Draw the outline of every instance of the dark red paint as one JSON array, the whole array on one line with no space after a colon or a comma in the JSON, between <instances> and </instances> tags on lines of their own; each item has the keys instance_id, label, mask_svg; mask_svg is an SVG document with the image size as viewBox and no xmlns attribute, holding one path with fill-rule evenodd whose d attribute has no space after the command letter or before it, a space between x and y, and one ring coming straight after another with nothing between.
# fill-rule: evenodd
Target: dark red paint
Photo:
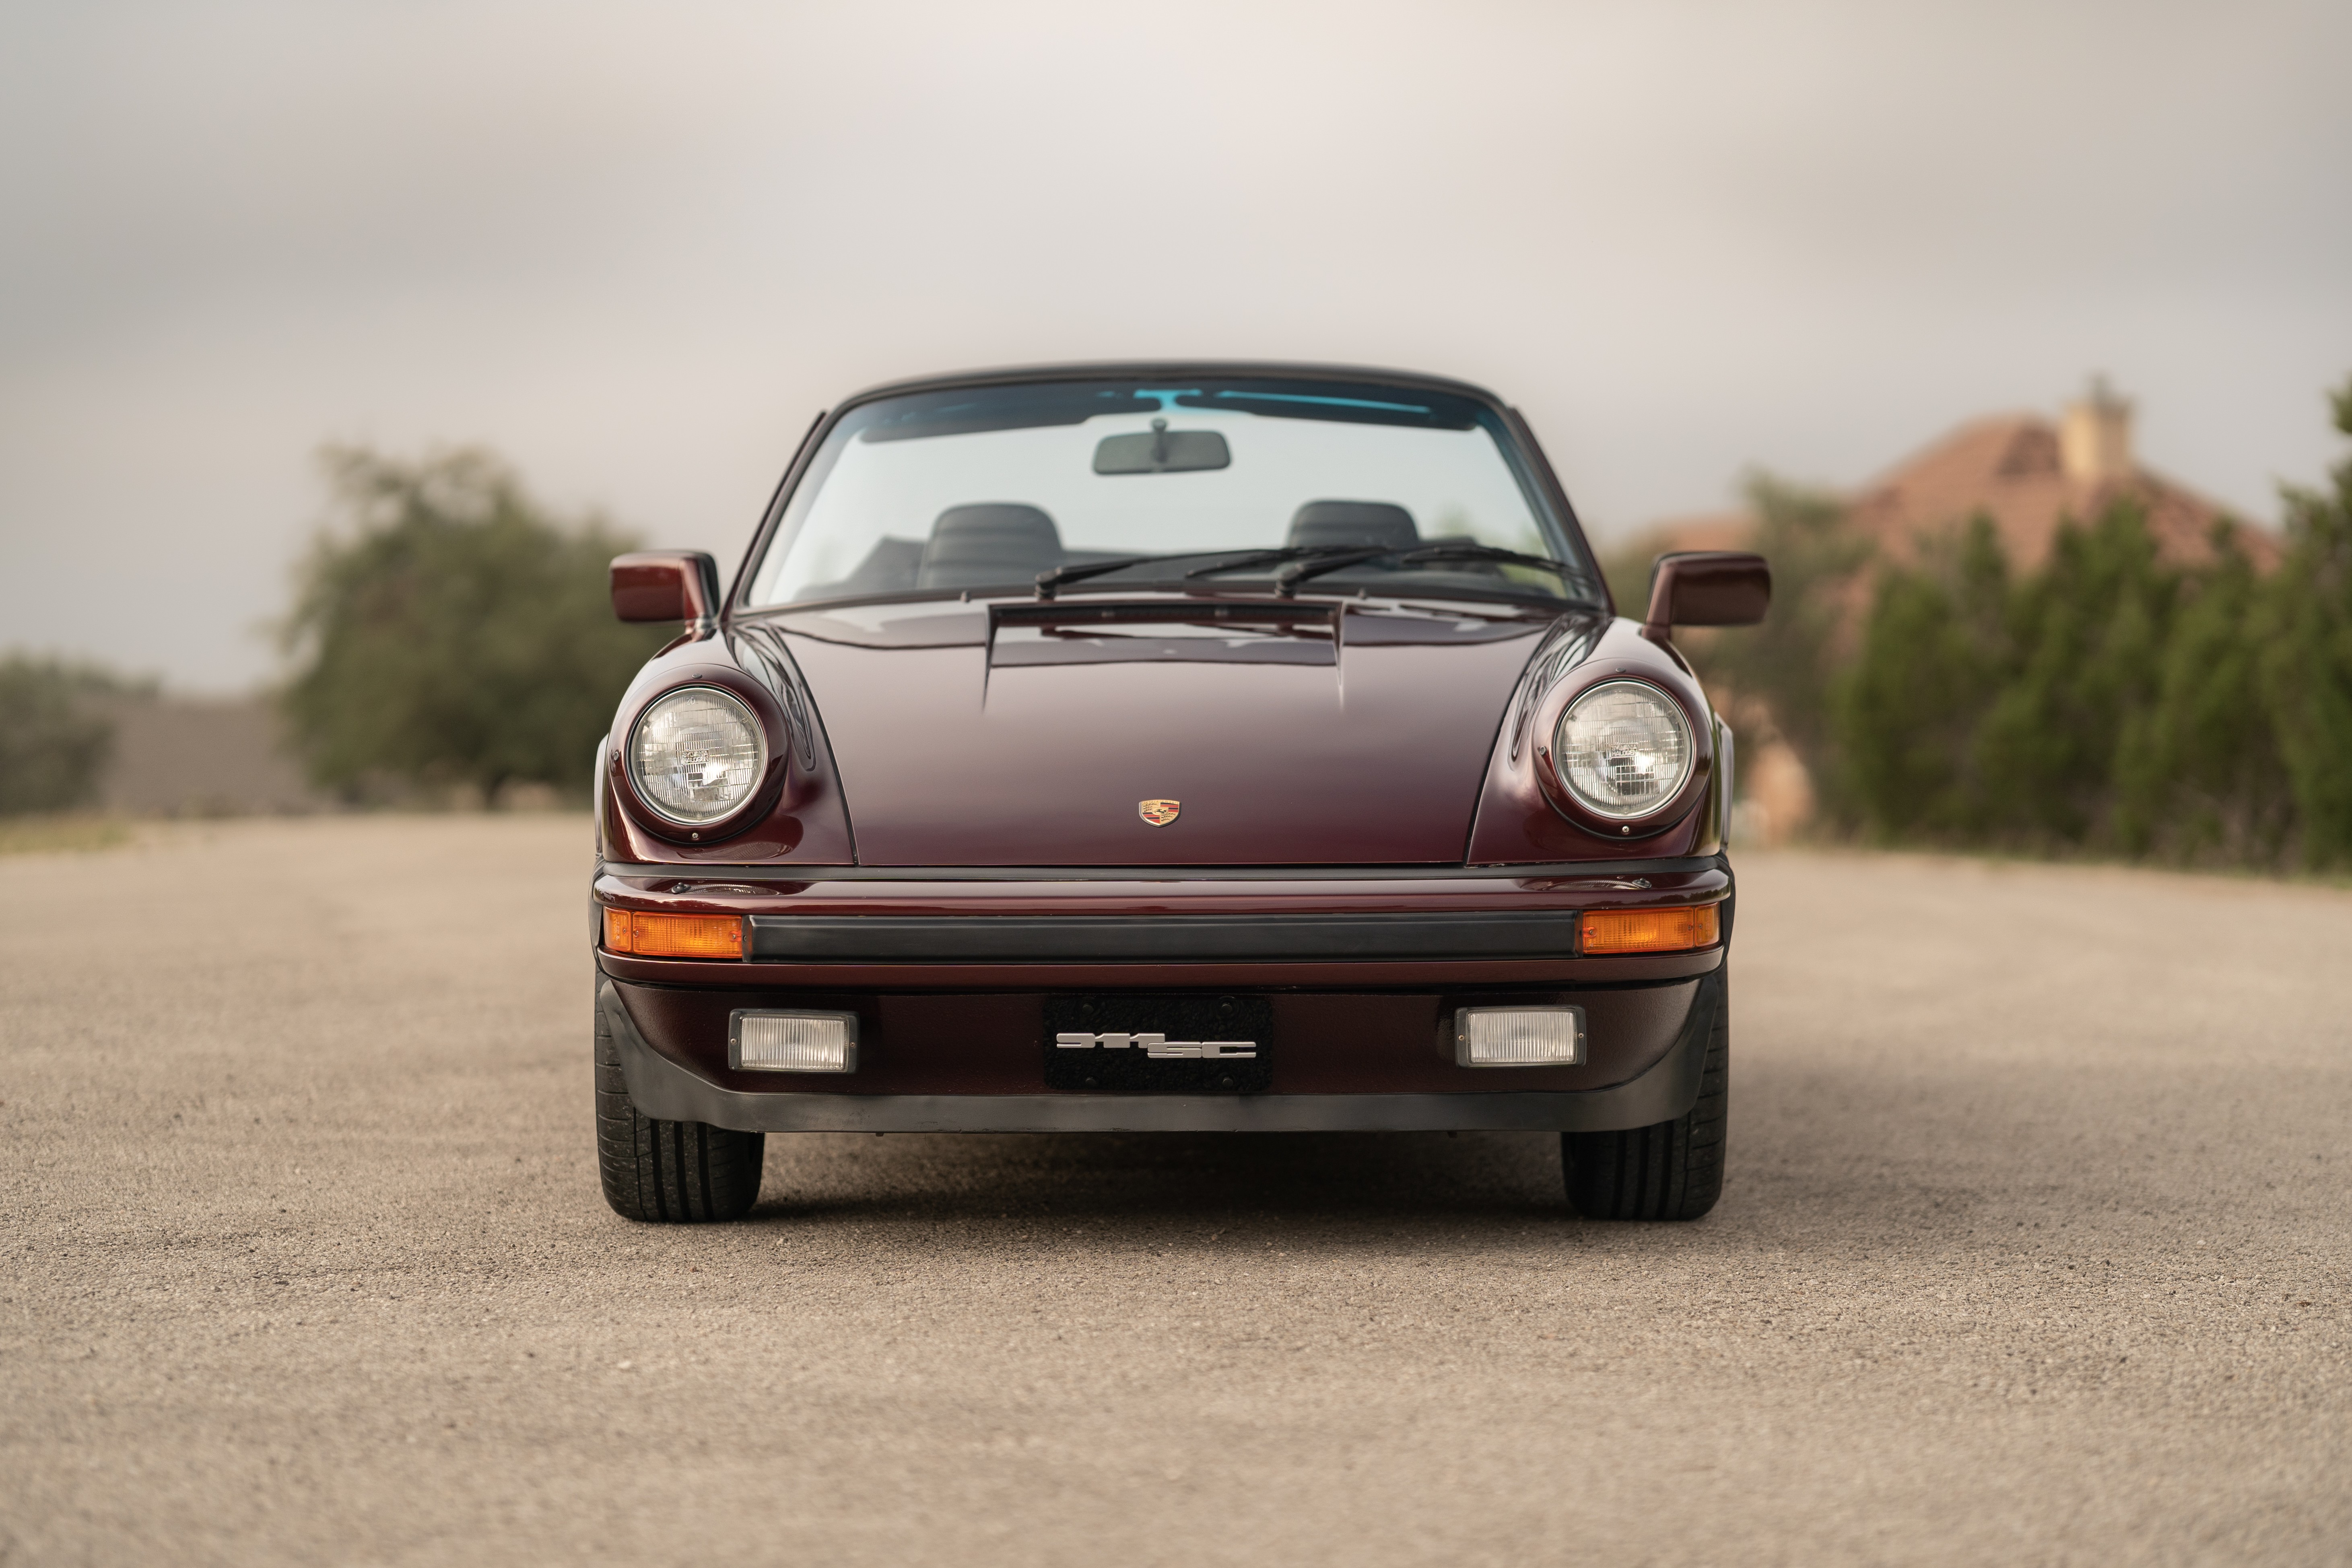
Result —
<instances>
[{"instance_id":1,"label":"dark red paint","mask_svg":"<svg viewBox=\"0 0 2352 1568\"><path fill-rule=\"evenodd\" d=\"M1499 637L1397 641L1393 621L1429 618L1324 611L1339 627L1335 640L1259 636L1282 659L1139 657L1135 662L993 662L987 624L973 616L969 642L882 647L808 635L786 625L786 639L824 716L846 797L852 804L860 864L908 866L1459 863L1465 852L1485 754L1544 623L1506 613ZM1122 603L1122 633L1149 646L1220 647L1199 599L1164 595L1155 604ZM1176 822L1154 828L1138 815L1143 799L1180 801ZM1290 662L1289 651L1334 649L1327 662Z\"/></svg>"},{"instance_id":2,"label":"dark red paint","mask_svg":"<svg viewBox=\"0 0 2352 1568\"><path fill-rule=\"evenodd\" d=\"M610 570L610 592L616 617L624 622L705 621L716 616L719 599L715 561L701 552L646 552L625 554L613 560Z\"/></svg>"},{"instance_id":3,"label":"dark red paint","mask_svg":"<svg viewBox=\"0 0 2352 1568\"><path fill-rule=\"evenodd\" d=\"M1654 565L1645 630L1654 637L1664 637L1674 626L1726 626L1754 625L1763 619L1770 602L1771 580L1769 564L1762 556L1744 552L1680 552L1662 555Z\"/></svg>"}]
</instances>

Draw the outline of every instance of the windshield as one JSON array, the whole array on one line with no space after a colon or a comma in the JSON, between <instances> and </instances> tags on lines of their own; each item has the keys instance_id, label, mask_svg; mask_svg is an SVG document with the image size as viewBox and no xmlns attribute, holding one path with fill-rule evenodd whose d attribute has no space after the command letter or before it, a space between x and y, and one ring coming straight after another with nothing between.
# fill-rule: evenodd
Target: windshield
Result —
<instances>
[{"instance_id":1,"label":"windshield","mask_svg":"<svg viewBox=\"0 0 2352 1568\"><path fill-rule=\"evenodd\" d=\"M1590 563L1534 496L1491 409L1468 398L1373 384L1215 379L1169 386L1099 382L1002 386L913 395L857 406L833 428L798 487L749 590L752 607L898 594L1032 593L1040 574L1056 574L1072 592L1152 585L1276 584L1284 591L1595 600L1600 596Z\"/></svg>"}]
</instances>

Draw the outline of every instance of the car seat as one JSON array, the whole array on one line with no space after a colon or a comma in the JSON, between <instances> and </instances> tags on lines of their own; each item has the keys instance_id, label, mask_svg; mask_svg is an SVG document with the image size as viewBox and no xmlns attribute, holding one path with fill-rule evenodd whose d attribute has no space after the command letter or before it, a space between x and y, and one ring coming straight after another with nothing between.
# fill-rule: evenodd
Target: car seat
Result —
<instances>
[{"instance_id":1,"label":"car seat","mask_svg":"<svg viewBox=\"0 0 2352 1568\"><path fill-rule=\"evenodd\" d=\"M1320 500L1303 504L1293 516L1286 543L1291 547L1355 546L1398 549L1410 548L1422 542L1411 511L1394 503L1355 500Z\"/></svg>"},{"instance_id":2,"label":"car seat","mask_svg":"<svg viewBox=\"0 0 2352 1568\"><path fill-rule=\"evenodd\" d=\"M1017 503L976 503L951 507L939 514L924 549L915 584L921 588L1020 584L1065 560L1057 529L1049 515L1036 507Z\"/></svg>"}]
</instances>

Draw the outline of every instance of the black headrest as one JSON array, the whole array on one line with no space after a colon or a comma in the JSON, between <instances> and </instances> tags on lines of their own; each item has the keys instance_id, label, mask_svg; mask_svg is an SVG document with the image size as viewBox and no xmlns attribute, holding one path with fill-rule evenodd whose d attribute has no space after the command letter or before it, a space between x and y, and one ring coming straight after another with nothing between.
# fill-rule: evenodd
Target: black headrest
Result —
<instances>
[{"instance_id":1,"label":"black headrest","mask_svg":"<svg viewBox=\"0 0 2352 1568\"><path fill-rule=\"evenodd\" d=\"M1308 502L1298 509L1291 521L1286 543L1293 547L1358 545L1388 548L1407 548L1421 542L1412 514L1403 507L1386 502L1325 500Z\"/></svg>"},{"instance_id":2,"label":"black headrest","mask_svg":"<svg viewBox=\"0 0 2352 1568\"><path fill-rule=\"evenodd\" d=\"M1056 527L1048 514L1035 507L1016 503L979 503L950 507L939 515L924 550L917 581L918 587L1014 584L1063 562L1064 554Z\"/></svg>"}]
</instances>

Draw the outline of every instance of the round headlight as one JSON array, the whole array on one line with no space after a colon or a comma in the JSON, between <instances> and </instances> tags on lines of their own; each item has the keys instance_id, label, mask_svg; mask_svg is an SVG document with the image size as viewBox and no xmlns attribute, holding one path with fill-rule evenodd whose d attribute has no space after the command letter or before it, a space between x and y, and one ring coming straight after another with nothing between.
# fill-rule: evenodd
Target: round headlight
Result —
<instances>
[{"instance_id":1,"label":"round headlight","mask_svg":"<svg viewBox=\"0 0 2352 1568\"><path fill-rule=\"evenodd\" d=\"M711 687L689 687L669 693L648 707L635 723L630 752L633 777L645 801L666 818L687 826L701 826L726 817L742 806L758 787L766 771L767 747L762 729L754 714L736 697Z\"/></svg>"},{"instance_id":2,"label":"round headlight","mask_svg":"<svg viewBox=\"0 0 2352 1568\"><path fill-rule=\"evenodd\" d=\"M1691 771L1693 748L1689 726L1677 704L1656 689L1640 681L1622 680L1600 684L1576 699L1560 719L1556 734L1556 756L1559 773L1580 803L1612 821L1636 818L1658 810L1675 797Z\"/></svg>"}]
</instances>

